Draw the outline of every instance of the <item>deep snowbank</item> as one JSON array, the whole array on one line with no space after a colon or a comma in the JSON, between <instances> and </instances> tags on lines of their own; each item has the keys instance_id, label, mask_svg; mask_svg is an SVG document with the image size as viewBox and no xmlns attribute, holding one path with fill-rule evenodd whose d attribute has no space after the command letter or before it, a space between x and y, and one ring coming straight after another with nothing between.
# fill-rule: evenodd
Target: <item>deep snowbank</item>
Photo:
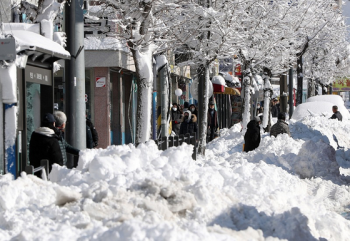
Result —
<instances>
[{"instance_id":1,"label":"deep snowbank","mask_svg":"<svg viewBox=\"0 0 350 241\"><path fill-rule=\"evenodd\" d=\"M131 145L119 146L111 146L106 149L90 150L83 151L77 169L69 170L64 167L54 166L50 175L51 181L46 182L30 175L25 175L14 181L10 175L0 176L0 240L18 239L23 240L34 240L44 238L50 240L243 240L316 240L323 238L330 240L347 240L350 234L350 222L338 213L347 212L346 208L350 203L350 189L339 174L339 167L335 161L335 149L327 144L328 131L324 134L318 130L325 122L320 119L314 119L314 127L301 127L306 123L300 122L291 124L292 134L297 136L300 127L299 139L283 135L276 138L264 135L259 148L249 153L242 153L243 139L238 125L228 130L223 130L221 137L208 144L205 158L201 157L196 162L191 159L192 147L185 144L177 148L171 148L163 152L158 150L152 141L135 148ZM319 133L322 138L311 140L307 138L311 132ZM342 123L334 122L335 127L341 128Z\"/></svg>"}]
</instances>

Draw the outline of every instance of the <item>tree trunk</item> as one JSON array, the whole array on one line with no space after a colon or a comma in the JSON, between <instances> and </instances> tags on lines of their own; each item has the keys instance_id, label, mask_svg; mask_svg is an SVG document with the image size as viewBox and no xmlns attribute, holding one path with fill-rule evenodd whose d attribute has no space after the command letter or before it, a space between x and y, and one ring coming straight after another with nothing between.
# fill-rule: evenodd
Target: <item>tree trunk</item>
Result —
<instances>
[{"instance_id":1,"label":"tree trunk","mask_svg":"<svg viewBox=\"0 0 350 241\"><path fill-rule=\"evenodd\" d=\"M313 96L315 96L315 83L314 78L313 80L312 78L308 80L308 98L309 98Z\"/></svg>"},{"instance_id":2,"label":"tree trunk","mask_svg":"<svg viewBox=\"0 0 350 241\"><path fill-rule=\"evenodd\" d=\"M264 110L262 123L263 127L266 132L270 132L271 125L271 121L270 117L271 113L270 105L272 92L272 87L270 83L269 77L265 77L267 78L264 78Z\"/></svg>"},{"instance_id":3,"label":"tree trunk","mask_svg":"<svg viewBox=\"0 0 350 241\"><path fill-rule=\"evenodd\" d=\"M296 105L298 105L302 103L303 87L303 66L302 55L300 55L297 60L297 94Z\"/></svg>"},{"instance_id":4,"label":"tree trunk","mask_svg":"<svg viewBox=\"0 0 350 241\"><path fill-rule=\"evenodd\" d=\"M148 48L142 53L134 48L130 48L132 53L136 69L137 81L137 101L136 124L136 134L135 145L148 141L150 137L151 131L151 123L152 97L153 83L152 60L152 52L150 48Z\"/></svg>"},{"instance_id":5,"label":"tree trunk","mask_svg":"<svg viewBox=\"0 0 350 241\"><path fill-rule=\"evenodd\" d=\"M250 75L249 75L245 77L244 77L243 81L244 87L244 97L243 101L244 101L243 105L244 111L243 109L243 113L242 120L243 118L242 128L243 126L242 134L244 135L247 129L247 125L251 118L250 108L251 90L251 84L252 80Z\"/></svg>"},{"instance_id":6,"label":"tree trunk","mask_svg":"<svg viewBox=\"0 0 350 241\"><path fill-rule=\"evenodd\" d=\"M198 102L199 106L199 143L198 152L203 155L205 154L206 143L207 129L207 127L208 104L209 98L208 99L209 88L209 67L206 65L201 65L198 70L199 82L199 88L202 88L203 98L203 100ZM199 96L200 92L200 90L198 94Z\"/></svg>"}]
</instances>

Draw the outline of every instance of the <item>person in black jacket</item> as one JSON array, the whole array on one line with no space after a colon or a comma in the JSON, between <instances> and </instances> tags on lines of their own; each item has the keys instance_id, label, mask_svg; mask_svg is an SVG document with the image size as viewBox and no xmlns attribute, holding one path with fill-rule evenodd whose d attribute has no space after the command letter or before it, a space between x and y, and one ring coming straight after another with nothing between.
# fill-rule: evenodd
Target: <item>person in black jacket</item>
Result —
<instances>
[{"instance_id":1,"label":"person in black jacket","mask_svg":"<svg viewBox=\"0 0 350 241\"><path fill-rule=\"evenodd\" d=\"M60 148L62 153L63 160L63 164L70 168L71 168L71 164L67 164L67 153L72 154L75 156L79 156L79 154L80 150L68 144L64 138L64 132L66 125L67 118L65 114L61 111L56 111L55 110L54 115L56 122L56 127L55 132L59 139ZM72 166L77 166L74 164L72 164Z\"/></svg>"},{"instance_id":2,"label":"person in black jacket","mask_svg":"<svg viewBox=\"0 0 350 241\"><path fill-rule=\"evenodd\" d=\"M338 108L335 104L332 108L333 114L330 119L338 119L338 121L342 121L342 116L340 112L339 113Z\"/></svg>"},{"instance_id":3,"label":"person in black jacket","mask_svg":"<svg viewBox=\"0 0 350 241\"><path fill-rule=\"evenodd\" d=\"M54 163L61 165L64 165L63 160L62 153L60 148L58 136L56 135L54 130L55 128L55 120L54 116L50 113L46 113L42 121L42 127L37 128L32 134L29 145L29 158L30 164L36 168L40 166L41 160L46 159L49 161L49 170L50 172Z\"/></svg>"},{"instance_id":4,"label":"person in black jacket","mask_svg":"<svg viewBox=\"0 0 350 241\"><path fill-rule=\"evenodd\" d=\"M279 111L279 106L277 98L274 98L272 101L271 111L272 117L278 117Z\"/></svg>"},{"instance_id":5,"label":"person in black jacket","mask_svg":"<svg viewBox=\"0 0 350 241\"><path fill-rule=\"evenodd\" d=\"M260 125L260 119L259 117L255 117L254 120L252 120L248 123L247 128L247 130L244 136L245 145L244 146L244 151L247 152L251 151L255 149L259 146L261 138L260 133L260 128L259 123Z\"/></svg>"},{"instance_id":6,"label":"person in black jacket","mask_svg":"<svg viewBox=\"0 0 350 241\"><path fill-rule=\"evenodd\" d=\"M182 120L182 114L178 107L177 103L173 103L172 109L171 111L172 129L176 135L179 135L181 122Z\"/></svg>"},{"instance_id":7,"label":"person in black jacket","mask_svg":"<svg viewBox=\"0 0 350 241\"><path fill-rule=\"evenodd\" d=\"M215 105L214 101L210 101L209 106L208 115L207 113L207 118L208 132L210 132L209 142L213 140L215 135L215 131L216 131L218 127L217 116L217 112L215 109Z\"/></svg>"},{"instance_id":8,"label":"person in black jacket","mask_svg":"<svg viewBox=\"0 0 350 241\"><path fill-rule=\"evenodd\" d=\"M194 115L188 110L184 112L184 114L180 129L180 135L183 134L192 133L196 133L197 131L197 117Z\"/></svg>"},{"instance_id":9,"label":"person in black jacket","mask_svg":"<svg viewBox=\"0 0 350 241\"><path fill-rule=\"evenodd\" d=\"M86 117L86 140L87 142L86 147L90 149L94 148L98 146L98 134L91 120Z\"/></svg>"}]
</instances>

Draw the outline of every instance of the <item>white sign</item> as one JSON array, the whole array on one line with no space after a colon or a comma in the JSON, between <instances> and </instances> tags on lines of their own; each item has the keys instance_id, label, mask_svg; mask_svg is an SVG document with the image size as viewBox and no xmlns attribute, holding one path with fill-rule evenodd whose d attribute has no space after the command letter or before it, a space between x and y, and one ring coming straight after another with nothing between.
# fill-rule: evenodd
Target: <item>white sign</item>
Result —
<instances>
[{"instance_id":1,"label":"white sign","mask_svg":"<svg viewBox=\"0 0 350 241\"><path fill-rule=\"evenodd\" d=\"M96 77L96 87L106 87L106 77Z\"/></svg>"}]
</instances>

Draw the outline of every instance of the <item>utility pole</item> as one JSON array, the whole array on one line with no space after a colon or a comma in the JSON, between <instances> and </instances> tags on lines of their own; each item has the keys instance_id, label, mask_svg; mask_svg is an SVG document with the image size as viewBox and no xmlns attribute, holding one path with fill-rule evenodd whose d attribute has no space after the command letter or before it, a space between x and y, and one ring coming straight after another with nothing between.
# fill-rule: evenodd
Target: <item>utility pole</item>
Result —
<instances>
[{"instance_id":1,"label":"utility pole","mask_svg":"<svg viewBox=\"0 0 350 241\"><path fill-rule=\"evenodd\" d=\"M65 29L67 36L67 49L71 55L71 59L65 61L65 76L66 98L66 106L67 124L65 134L67 142L77 149L86 149L86 132L85 101L85 67L84 44L84 25L83 12L84 0L75 0L65 4ZM72 158L68 158L67 165L68 168L72 168L74 165Z\"/></svg>"}]
</instances>

